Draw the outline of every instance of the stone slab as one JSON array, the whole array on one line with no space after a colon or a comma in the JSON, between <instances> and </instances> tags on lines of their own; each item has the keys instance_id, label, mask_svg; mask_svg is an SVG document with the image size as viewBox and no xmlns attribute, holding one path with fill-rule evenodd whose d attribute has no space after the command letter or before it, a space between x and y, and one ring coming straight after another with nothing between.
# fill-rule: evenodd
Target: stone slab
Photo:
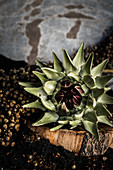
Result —
<instances>
[{"instance_id":1,"label":"stone slab","mask_svg":"<svg viewBox=\"0 0 113 170\"><path fill-rule=\"evenodd\" d=\"M0 0L0 53L11 59L16 60L24 60L30 64L34 64L37 57L41 61L49 62L47 61L52 61L52 52L54 51L62 61L62 48L65 48L70 55L79 47L82 41L84 41L86 46L97 43L106 35L108 30L113 26L113 0L81 0L61 0L63 1L55 0L9 0Z\"/></svg>"}]
</instances>

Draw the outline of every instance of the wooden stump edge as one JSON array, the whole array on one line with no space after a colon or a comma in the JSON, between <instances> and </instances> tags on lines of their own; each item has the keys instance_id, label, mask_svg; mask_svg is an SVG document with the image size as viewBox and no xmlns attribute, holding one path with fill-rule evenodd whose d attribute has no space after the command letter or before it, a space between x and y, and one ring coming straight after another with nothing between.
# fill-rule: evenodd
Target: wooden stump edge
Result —
<instances>
[{"instance_id":1,"label":"wooden stump edge","mask_svg":"<svg viewBox=\"0 0 113 170\"><path fill-rule=\"evenodd\" d=\"M51 144L53 144L57 146L61 146L65 149L71 151L69 152L74 152L76 156L77 155L79 154L82 156L91 156L102 155L106 152L109 147L113 148L113 129L108 129L105 131L101 130L103 131L99 133L100 137L100 141L99 142L94 138L96 137L90 136L92 135L85 131L77 131L64 129L60 129L54 132L51 132L49 127L44 126L40 126L38 127L32 126L31 122L27 122L28 127L35 133L38 133L40 137L44 138L49 140Z\"/></svg>"}]
</instances>

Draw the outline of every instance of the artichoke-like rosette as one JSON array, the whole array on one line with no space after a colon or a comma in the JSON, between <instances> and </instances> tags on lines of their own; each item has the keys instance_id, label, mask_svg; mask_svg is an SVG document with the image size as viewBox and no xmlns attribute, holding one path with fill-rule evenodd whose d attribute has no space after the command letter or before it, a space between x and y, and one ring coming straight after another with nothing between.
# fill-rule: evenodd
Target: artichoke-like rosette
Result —
<instances>
[{"instance_id":1,"label":"artichoke-like rosette","mask_svg":"<svg viewBox=\"0 0 113 170\"><path fill-rule=\"evenodd\" d=\"M41 119L36 121L32 126L39 126L54 122L54 127L50 131L54 131L61 128L69 123L70 129L75 129L78 125L84 127L84 129L91 133L98 141L99 137L98 128L98 122L103 123L108 125L112 127L112 123L109 121L108 117L113 115L107 110L106 104L113 104L113 98L106 93L111 88L105 87L107 83L113 76L111 75L102 76L102 73L108 61L109 60L105 60L100 64L92 68L94 55L95 54L91 53L85 63L84 58L84 43L82 43L76 55L73 60L70 57L67 52L63 48L63 63L59 60L55 53L53 53L54 68L50 68L45 65L39 61L36 61L39 67L41 68L42 72L34 71L33 72L40 80L43 86L38 87L31 83L24 83L22 82L19 84L25 86L25 90L33 95L37 96L37 100L31 103L25 105L22 107L37 108L42 109L45 115Z\"/></svg>"}]
</instances>

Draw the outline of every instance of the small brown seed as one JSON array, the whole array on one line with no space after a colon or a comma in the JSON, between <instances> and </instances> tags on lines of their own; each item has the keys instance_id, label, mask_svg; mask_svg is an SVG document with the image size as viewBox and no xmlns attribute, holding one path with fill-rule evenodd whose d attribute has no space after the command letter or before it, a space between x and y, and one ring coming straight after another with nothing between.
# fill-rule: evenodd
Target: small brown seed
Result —
<instances>
[{"instance_id":1,"label":"small brown seed","mask_svg":"<svg viewBox=\"0 0 113 170\"><path fill-rule=\"evenodd\" d=\"M5 106L8 108L11 106L7 105Z\"/></svg>"},{"instance_id":2,"label":"small brown seed","mask_svg":"<svg viewBox=\"0 0 113 170\"><path fill-rule=\"evenodd\" d=\"M10 91L14 91L14 88L10 88Z\"/></svg>"},{"instance_id":3,"label":"small brown seed","mask_svg":"<svg viewBox=\"0 0 113 170\"><path fill-rule=\"evenodd\" d=\"M5 142L3 140L1 144L3 145L1 146L5 146Z\"/></svg>"},{"instance_id":4,"label":"small brown seed","mask_svg":"<svg viewBox=\"0 0 113 170\"><path fill-rule=\"evenodd\" d=\"M8 135L6 138L7 141L10 141L10 137Z\"/></svg>"},{"instance_id":5,"label":"small brown seed","mask_svg":"<svg viewBox=\"0 0 113 170\"><path fill-rule=\"evenodd\" d=\"M25 104L25 101L20 102L23 104Z\"/></svg>"},{"instance_id":6,"label":"small brown seed","mask_svg":"<svg viewBox=\"0 0 113 170\"><path fill-rule=\"evenodd\" d=\"M32 160L27 160L28 163L32 162L30 161Z\"/></svg>"},{"instance_id":7,"label":"small brown seed","mask_svg":"<svg viewBox=\"0 0 113 170\"><path fill-rule=\"evenodd\" d=\"M14 81L16 78L16 76L14 74L12 78Z\"/></svg>"},{"instance_id":8,"label":"small brown seed","mask_svg":"<svg viewBox=\"0 0 113 170\"><path fill-rule=\"evenodd\" d=\"M30 116L32 114L28 113L27 112L27 116Z\"/></svg>"},{"instance_id":9,"label":"small brown seed","mask_svg":"<svg viewBox=\"0 0 113 170\"><path fill-rule=\"evenodd\" d=\"M0 97L3 97L3 94L0 94Z\"/></svg>"},{"instance_id":10,"label":"small brown seed","mask_svg":"<svg viewBox=\"0 0 113 170\"><path fill-rule=\"evenodd\" d=\"M15 98L17 98L17 95L15 94L12 96Z\"/></svg>"},{"instance_id":11,"label":"small brown seed","mask_svg":"<svg viewBox=\"0 0 113 170\"><path fill-rule=\"evenodd\" d=\"M8 119L4 119L4 122L7 123L10 121Z\"/></svg>"},{"instance_id":12,"label":"small brown seed","mask_svg":"<svg viewBox=\"0 0 113 170\"><path fill-rule=\"evenodd\" d=\"M2 90L0 90L0 93L2 93Z\"/></svg>"},{"instance_id":13,"label":"small brown seed","mask_svg":"<svg viewBox=\"0 0 113 170\"><path fill-rule=\"evenodd\" d=\"M4 107L4 104L1 104L2 107Z\"/></svg>"},{"instance_id":14,"label":"small brown seed","mask_svg":"<svg viewBox=\"0 0 113 170\"><path fill-rule=\"evenodd\" d=\"M107 157L103 157L103 160L106 161L107 159Z\"/></svg>"},{"instance_id":15,"label":"small brown seed","mask_svg":"<svg viewBox=\"0 0 113 170\"><path fill-rule=\"evenodd\" d=\"M19 113L16 113L16 118L20 118L20 117Z\"/></svg>"},{"instance_id":16,"label":"small brown seed","mask_svg":"<svg viewBox=\"0 0 113 170\"><path fill-rule=\"evenodd\" d=\"M12 112L9 110L8 113L10 117L12 113Z\"/></svg>"},{"instance_id":17,"label":"small brown seed","mask_svg":"<svg viewBox=\"0 0 113 170\"><path fill-rule=\"evenodd\" d=\"M12 107L15 105L11 102L10 105Z\"/></svg>"},{"instance_id":18,"label":"small brown seed","mask_svg":"<svg viewBox=\"0 0 113 170\"><path fill-rule=\"evenodd\" d=\"M19 123L19 119L18 120L17 118L16 123Z\"/></svg>"},{"instance_id":19,"label":"small brown seed","mask_svg":"<svg viewBox=\"0 0 113 170\"><path fill-rule=\"evenodd\" d=\"M4 94L8 95L10 92L8 91Z\"/></svg>"},{"instance_id":20,"label":"small brown seed","mask_svg":"<svg viewBox=\"0 0 113 170\"><path fill-rule=\"evenodd\" d=\"M96 167L98 165L94 164L93 163L93 167Z\"/></svg>"},{"instance_id":21,"label":"small brown seed","mask_svg":"<svg viewBox=\"0 0 113 170\"><path fill-rule=\"evenodd\" d=\"M35 109L32 109L32 112L35 113Z\"/></svg>"},{"instance_id":22,"label":"small brown seed","mask_svg":"<svg viewBox=\"0 0 113 170\"><path fill-rule=\"evenodd\" d=\"M20 107L19 112L23 112L23 108L22 110Z\"/></svg>"},{"instance_id":23,"label":"small brown seed","mask_svg":"<svg viewBox=\"0 0 113 170\"><path fill-rule=\"evenodd\" d=\"M18 100L23 100L22 97L19 97Z\"/></svg>"},{"instance_id":24,"label":"small brown seed","mask_svg":"<svg viewBox=\"0 0 113 170\"><path fill-rule=\"evenodd\" d=\"M76 169L76 165L74 164L72 167L72 169Z\"/></svg>"},{"instance_id":25,"label":"small brown seed","mask_svg":"<svg viewBox=\"0 0 113 170\"><path fill-rule=\"evenodd\" d=\"M6 83L4 82L3 81L2 86L5 87Z\"/></svg>"},{"instance_id":26,"label":"small brown seed","mask_svg":"<svg viewBox=\"0 0 113 170\"><path fill-rule=\"evenodd\" d=\"M15 90L15 94L18 94L20 92L16 91Z\"/></svg>"},{"instance_id":27,"label":"small brown seed","mask_svg":"<svg viewBox=\"0 0 113 170\"><path fill-rule=\"evenodd\" d=\"M14 104L16 104L16 101L14 100L11 102Z\"/></svg>"},{"instance_id":28,"label":"small brown seed","mask_svg":"<svg viewBox=\"0 0 113 170\"><path fill-rule=\"evenodd\" d=\"M12 120L16 119L14 118L16 117L12 116Z\"/></svg>"},{"instance_id":29,"label":"small brown seed","mask_svg":"<svg viewBox=\"0 0 113 170\"><path fill-rule=\"evenodd\" d=\"M4 96L3 98L4 102L6 99Z\"/></svg>"},{"instance_id":30,"label":"small brown seed","mask_svg":"<svg viewBox=\"0 0 113 170\"><path fill-rule=\"evenodd\" d=\"M11 142L6 142L6 145L4 146L8 146L10 143Z\"/></svg>"},{"instance_id":31,"label":"small brown seed","mask_svg":"<svg viewBox=\"0 0 113 170\"><path fill-rule=\"evenodd\" d=\"M10 123L9 126L10 127L16 126L15 125L14 123Z\"/></svg>"},{"instance_id":32,"label":"small brown seed","mask_svg":"<svg viewBox=\"0 0 113 170\"><path fill-rule=\"evenodd\" d=\"M12 142L11 145L11 147L14 147L15 143L16 142Z\"/></svg>"},{"instance_id":33,"label":"small brown seed","mask_svg":"<svg viewBox=\"0 0 113 170\"><path fill-rule=\"evenodd\" d=\"M20 124L19 123L15 125L16 132L17 131L19 131Z\"/></svg>"},{"instance_id":34,"label":"small brown seed","mask_svg":"<svg viewBox=\"0 0 113 170\"><path fill-rule=\"evenodd\" d=\"M15 108L14 111L15 112L18 110Z\"/></svg>"},{"instance_id":35,"label":"small brown seed","mask_svg":"<svg viewBox=\"0 0 113 170\"><path fill-rule=\"evenodd\" d=\"M15 75L17 71L17 70L15 68L13 71Z\"/></svg>"},{"instance_id":36,"label":"small brown seed","mask_svg":"<svg viewBox=\"0 0 113 170\"><path fill-rule=\"evenodd\" d=\"M23 97L23 95L24 94L20 93L20 97Z\"/></svg>"},{"instance_id":37,"label":"small brown seed","mask_svg":"<svg viewBox=\"0 0 113 170\"><path fill-rule=\"evenodd\" d=\"M4 124L3 127L5 129L7 129L7 124Z\"/></svg>"},{"instance_id":38,"label":"small brown seed","mask_svg":"<svg viewBox=\"0 0 113 170\"><path fill-rule=\"evenodd\" d=\"M28 158L31 159L34 157L31 155L29 155Z\"/></svg>"},{"instance_id":39,"label":"small brown seed","mask_svg":"<svg viewBox=\"0 0 113 170\"><path fill-rule=\"evenodd\" d=\"M34 165L36 167L38 165L37 161Z\"/></svg>"},{"instance_id":40,"label":"small brown seed","mask_svg":"<svg viewBox=\"0 0 113 170\"><path fill-rule=\"evenodd\" d=\"M10 138L12 136L12 132L10 132L8 134Z\"/></svg>"}]
</instances>

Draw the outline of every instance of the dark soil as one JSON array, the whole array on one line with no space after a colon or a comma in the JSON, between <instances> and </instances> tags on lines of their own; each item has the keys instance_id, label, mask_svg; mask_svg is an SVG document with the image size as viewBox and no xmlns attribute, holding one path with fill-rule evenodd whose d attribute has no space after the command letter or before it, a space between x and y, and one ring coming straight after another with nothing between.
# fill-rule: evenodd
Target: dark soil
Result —
<instances>
[{"instance_id":1,"label":"dark soil","mask_svg":"<svg viewBox=\"0 0 113 170\"><path fill-rule=\"evenodd\" d=\"M0 168L3 169L46 169L79 169L77 170L84 169L104 169L108 170L112 169L113 165L113 149L109 148L107 152L103 156L81 157L80 155L76 156L72 153L66 150L61 147L57 147L49 143L49 141L41 138L30 130L25 123L24 119L28 119L36 113L36 110L32 109L23 109L22 105L27 102L35 99L33 96L24 91L22 87L19 86L18 81L40 81L32 74L32 70L40 69L35 66L29 66L23 61L19 62L13 61L1 55L0 56L0 114ZM95 54L94 65L99 63L105 59L105 58L109 58L109 64L107 65L107 69L113 69L113 31L108 37L96 46L91 46L85 49L86 57L87 59L88 54L93 50ZM111 112L113 113L113 106L108 106ZM40 116L40 111L38 111L36 115Z\"/></svg>"}]
</instances>

